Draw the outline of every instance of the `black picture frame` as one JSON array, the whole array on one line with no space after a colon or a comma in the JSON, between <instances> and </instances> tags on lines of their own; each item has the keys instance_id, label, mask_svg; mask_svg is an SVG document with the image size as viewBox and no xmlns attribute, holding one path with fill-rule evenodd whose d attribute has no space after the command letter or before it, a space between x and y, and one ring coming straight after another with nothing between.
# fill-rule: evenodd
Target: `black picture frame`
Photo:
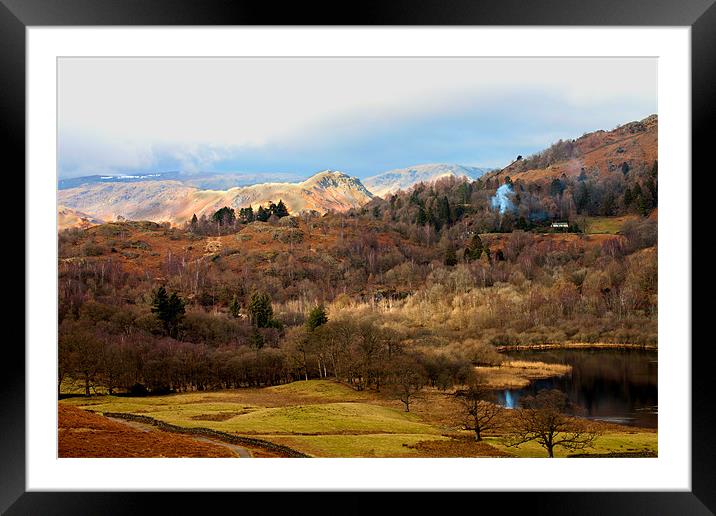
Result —
<instances>
[{"instance_id":1,"label":"black picture frame","mask_svg":"<svg viewBox=\"0 0 716 516\"><path fill-rule=\"evenodd\" d=\"M0 139L5 145L5 162L25 171L25 29L30 26L193 25L412 25L691 26L692 50L692 169L706 169L710 152L708 130L716 117L714 94L716 79L716 0L601 0L590 2L567 0L505 0L481 3L474 0L435 0L365 1L358 3L309 4L296 2L279 6L267 1L213 0L0 0ZM476 495L483 510L496 503L502 512L523 508L533 513L566 514L713 514L716 510L716 447L712 439L716 410L710 382L709 341L692 347L692 490L688 492L595 492L451 493L448 507L474 503ZM2 429L0 433L0 510L12 514L117 514L142 512L160 497L163 514L195 512L237 501L238 496L246 509L259 501L254 493L207 493L202 500L185 493L135 493L25 492L25 353L18 343L25 332L7 324L2 375ZM341 502L342 512L364 513L375 510L377 493L347 493ZM272 507L284 506L319 511L321 507L304 501L300 493L270 494ZM415 493L401 501L401 512L427 507L424 493ZM15 310L33 309L17 299ZM23 180L16 187L25 191Z\"/></svg>"}]
</instances>

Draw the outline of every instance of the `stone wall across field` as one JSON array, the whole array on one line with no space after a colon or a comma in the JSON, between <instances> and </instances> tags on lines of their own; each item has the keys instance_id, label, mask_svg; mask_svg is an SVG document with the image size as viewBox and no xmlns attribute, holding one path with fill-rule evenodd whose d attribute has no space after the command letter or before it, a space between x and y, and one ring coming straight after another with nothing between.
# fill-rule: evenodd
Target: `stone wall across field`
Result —
<instances>
[{"instance_id":1,"label":"stone wall across field","mask_svg":"<svg viewBox=\"0 0 716 516\"><path fill-rule=\"evenodd\" d=\"M161 430L177 433L195 435L205 437L213 438L233 444L257 447L289 457L294 457L305 458L309 456L293 449L289 447L269 442L264 440L230 434L211 429L198 427L183 427L160 421L148 416L125 413L104 412L103 416L108 417L122 419L155 426Z\"/></svg>"}]
</instances>

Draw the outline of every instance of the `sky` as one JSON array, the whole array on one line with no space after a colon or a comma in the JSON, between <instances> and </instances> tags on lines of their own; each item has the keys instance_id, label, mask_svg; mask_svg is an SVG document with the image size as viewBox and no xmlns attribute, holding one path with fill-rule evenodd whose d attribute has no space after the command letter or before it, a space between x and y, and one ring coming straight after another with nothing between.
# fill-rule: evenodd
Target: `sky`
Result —
<instances>
[{"instance_id":1,"label":"sky","mask_svg":"<svg viewBox=\"0 0 716 516\"><path fill-rule=\"evenodd\" d=\"M250 174L270 180L272 176L299 180L325 169L339 170L362 179L392 169L427 163L448 163L489 168L506 166L518 155L528 156L561 139L572 139L594 130L610 128L657 113L657 61L652 58L177 58L61 58L58 65L58 177L62 179L90 175L144 174L161 172Z\"/></svg>"}]
</instances>

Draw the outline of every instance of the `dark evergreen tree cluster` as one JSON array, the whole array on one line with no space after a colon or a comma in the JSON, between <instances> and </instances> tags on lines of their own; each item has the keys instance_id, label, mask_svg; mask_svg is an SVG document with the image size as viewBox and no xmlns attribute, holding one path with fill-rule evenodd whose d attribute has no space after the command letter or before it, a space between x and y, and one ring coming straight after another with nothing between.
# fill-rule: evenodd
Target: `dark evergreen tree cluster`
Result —
<instances>
[{"instance_id":1,"label":"dark evergreen tree cluster","mask_svg":"<svg viewBox=\"0 0 716 516\"><path fill-rule=\"evenodd\" d=\"M233 226L236 221L235 209L231 208L224 206L224 207L216 211L212 216L211 220L216 223L222 226Z\"/></svg>"},{"instance_id":2,"label":"dark evergreen tree cluster","mask_svg":"<svg viewBox=\"0 0 716 516\"><path fill-rule=\"evenodd\" d=\"M274 204L271 200L267 207L259 206L255 218L255 220L266 222L271 216L275 216L280 219L289 215L287 208L281 199L278 204Z\"/></svg>"},{"instance_id":3,"label":"dark evergreen tree cluster","mask_svg":"<svg viewBox=\"0 0 716 516\"><path fill-rule=\"evenodd\" d=\"M254 291L251 296L247 308L252 325L258 328L268 328L280 326L280 323L274 319L274 314L271 301L271 297L266 292Z\"/></svg>"},{"instance_id":4,"label":"dark evergreen tree cluster","mask_svg":"<svg viewBox=\"0 0 716 516\"><path fill-rule=\"evenodd\" d=\"M240 209L239 216L241 222L246 223L250 223L254 221L255 217L253 209L251 206Z\"/></svg>"},{"instance_id":5,"label":"dark evergreen tree cluster","mask_svg":"<svg viewBox=\"0 0 716 516\"><path fill-rule=\"evenodd\" d=\"M161 322L167 335L176 339L180 324L185 313L185 303L176 292L172 292L170 296L163 285L161 286L153 293L152 306L151 310Z\"/></svg>"},{"instance_id":6,"label":"dark evergreen tree cluster","mask_svg":"<svg viewBox=\"0 0 716 516\"><path fill-rule=\"evenodd\" d=\"M273 216L280 218L290 215L284 202L280 199L277 205L270 201L267 207L259 206L255 212L251 206L239 208L238 218L233 208L225 206L213 213L211 217L207 218L203 213L200 218L194 213L191 219L186 225L186 229L195 234L202 235L219 235L232 233L240 230L242 224L247 224L256 221L266 222Z\"/></svg>"},{"instance_id":7,"label":"dark evergreen tree cluster","mask_svg":"<svg viewBox=\"0 0 716 516\"><path fill-rule=\"evenodd\" d=\"M312 331L328 322L328 317L324 305L321 304L313 308L309 314L306 323L306 327L308 331Z\"/></svg>"}]
</instances>

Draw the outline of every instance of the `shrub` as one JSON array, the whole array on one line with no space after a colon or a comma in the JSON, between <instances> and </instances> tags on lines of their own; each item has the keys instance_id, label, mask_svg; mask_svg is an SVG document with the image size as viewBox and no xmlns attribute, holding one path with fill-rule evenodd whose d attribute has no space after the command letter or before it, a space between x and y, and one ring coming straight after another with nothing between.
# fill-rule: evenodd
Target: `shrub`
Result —
<instances>
[{"instance_id":1,"label":"shrub","mask_svg":"<svg viewBox=\"0 0 716 516\"><path fill-rule=\"evenodd\" d=\"M141 397L142 396L147 396L149 393L148 389L144 385L139 383L135 383L129 388L128 395L133 396Z\"/></svg>"},{"instance_id":2,"label":"shrub","mask_svg":"<svg viewBox=\"0 0 716 516\"><path fill-rule=\"evenodd\" d=\"M82 248L82 254L85 256L99 256L104 254L108 252L106 248L100 245L93 242L87 242Z\"/></svg>"}]
</instances>

